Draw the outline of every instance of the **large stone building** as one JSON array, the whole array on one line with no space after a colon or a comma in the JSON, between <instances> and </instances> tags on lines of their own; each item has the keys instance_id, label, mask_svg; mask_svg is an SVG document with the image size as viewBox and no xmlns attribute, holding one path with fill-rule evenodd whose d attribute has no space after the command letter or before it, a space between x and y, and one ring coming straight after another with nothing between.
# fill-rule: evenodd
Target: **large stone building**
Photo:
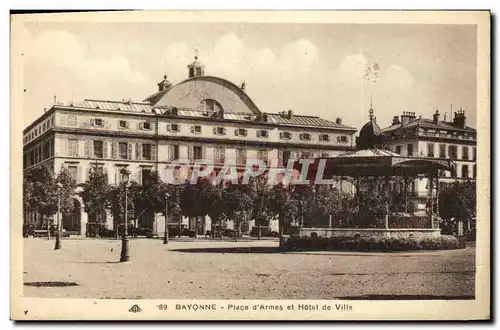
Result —
<instances>
[{"instance_id":1,"label":"large stone building","mask_svg":"<svg viewBox=\"0 0 500 330\"><path fill-rule=\"evenodd\" d=\"M403 112L401 116L394 116L392 125L381 130L382 140L389 149L403 156L415 157L447 158L455 161L455 172L441 171L439 177L440 185L459 180L476 180L476 151L477 137L475 129L466 125L465 111L461 109L455 112L451 122L441 119L441 115L437 109L432 119L418 117L412 112ZM427 178L413 180L408 188L409 193L420 209L425 207L426 198L429 193ZM398 187L394 188L403 189Z\"/></svg>"},{"instance_id":2,"label":"large stone building","mask_svg":"<svg viewBox=\"0 0 500 330\"><path fill-rule=\"evenodd\" d=\"M212 159L215 164L223 163L225 159L234 159L237 166L244 166L247 158L256 158L264 160L279 159L278 166L283 166L288 160L303 157L331 157L353 148L353 135L357 129L342 124L340 117L334 122L315 116L305 116L294 113L290 110L279 113L262 112L246 93L244 85L238 86L222 78L204 75L205 68L196 57L194 62L188 65L188 78L176 85L169 82L166 76L159 82L157 91L140 102L128 100L117 101L85 99L79 102L57 102L23 131L23 166L25 171L44 164L57 171L66 166L78 184L85 182L92 167L97 166L102 167L108 175L109 184L117 184L122 180L120 172L124 167L131 172L131 179L141 183L145 173L156 171L166 180L166 166L175 159L188 159L192 162L198 159ZM95 222L84 212L81 199L75 194L75 214L63 216L63 228L85 234L88 224ZM163 231L164 221L160 215L143 215L140 221L141 226L151 228L159 233ZM31 213L26 217L25 222L40 225L42 220L35 214ZM194 224L201 235L209 227L209 220ZM111 229L113 222L108 211L107 226Z\"/></svg>"}]
</instances>

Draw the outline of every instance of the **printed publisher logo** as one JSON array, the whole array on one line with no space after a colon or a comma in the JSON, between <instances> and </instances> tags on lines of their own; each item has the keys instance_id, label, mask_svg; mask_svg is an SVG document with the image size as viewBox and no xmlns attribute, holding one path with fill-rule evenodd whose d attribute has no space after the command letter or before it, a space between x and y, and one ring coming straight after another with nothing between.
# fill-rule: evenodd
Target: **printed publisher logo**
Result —
<instances>
[{"instance_id":1,"label":"printed publisher logo","mask_svg":"<svg viewBox=\"0 0 500 330\"><path fill-rule=\"evenodd\" d=\"M140 312L143 310L137 305L133 305L129 310L129 312L138 313L136 312Z\"/></svg>"}]
</instances>

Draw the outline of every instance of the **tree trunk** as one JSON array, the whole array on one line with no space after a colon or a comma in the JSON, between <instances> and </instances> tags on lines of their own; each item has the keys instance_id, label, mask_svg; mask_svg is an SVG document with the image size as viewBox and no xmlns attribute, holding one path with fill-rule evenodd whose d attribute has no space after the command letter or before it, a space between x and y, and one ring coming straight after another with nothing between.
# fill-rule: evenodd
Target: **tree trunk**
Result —
<instances>
[{"instance_id":1,"label":"tree trunk","mask_svg":"<svg viewBox=\"0 0 500 330\"><path fill-rule=\"evenodd\" d=\"M282 214L280 214L279 217L279 224L278 222L279 230L279 247L280 249L283 248L284 244L284 239L283 235L284 231L284 219Z\"/></svg>"},{"instance_id":2,"label":"tree trunk","mask_svg":"<svg viewBox=\"0 0 500 330\"><path fill-rule=\"evenodd\" d=\"M261 238L261 227L260 225L256 226L258 227L257 233L257 237L259 241Z\"/></svg>"}]
</instances>

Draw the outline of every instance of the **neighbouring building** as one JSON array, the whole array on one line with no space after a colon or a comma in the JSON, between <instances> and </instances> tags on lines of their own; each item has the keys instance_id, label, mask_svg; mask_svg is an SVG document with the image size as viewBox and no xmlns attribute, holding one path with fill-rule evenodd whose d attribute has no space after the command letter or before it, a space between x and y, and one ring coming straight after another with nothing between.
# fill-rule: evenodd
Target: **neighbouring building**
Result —
<instances>
[{"instance_id":1,"label":"neighbouring building","mask_svg":"<svg viewBox=\"0 0 500 330\"><path fill-rule=\"evenodd\" d=\"M466 125L466 118L465 111L461 109L455 112L451 122L441 119L441 115L437 109L432 119L417 117L414 112L403 112L401 116L395 116L391 125L381 130L384 144L392 151L403 156L412 157L424 157L452 159L455 163L455 172L441 171L439 177L440 186L456 180L476 180L476 153L477 135L476 129ZM420 208L424 205L429 192L427 188L427 178L413 180L408 188L409 194Z\"/></svg>"},{"instance_id":2,"label":"neighbouring building","mask_svg":"<svg viewBox=\"0 0 500 330\"><path fill-rule=\"evenodd\" d=\"M107 174L109 183L117 184L122 180L120 172L124 167L131 172L131 179L140 183L147 172L156 171L166 180L166 166L175 159L188 159L192 162L198 159L212 159L216 165L229 158L236 159L236 166L244 166L247 158L258 158L263 160L278 159L281 167L289 160L304 157L331 157L349 150L354 146L353 135L357 129L343 124L339 117L335 122L315 116L305 116L297 114L290 110L277 113L262 112L246 93L244 84L238 86L225 79L204 74L205 68L195 56L195 61L188 65L188 79L173 85L166 77L158 83L157 91L140 102L128 100L116 101L87 99L76 102L57 102L23 131L23 168L25 172L44 164L58 172L62 166L67 167L78 184L85 182L92 167L101 166ZM96 222L84 213L82 200L75 194L75 210L73 214L63 216L63 228L84 235L89 225ZM159 234L163 232L165 222L162 215L145 214L138 220L141 227L150 228ZM188 224L202 235L210 226L210 219L197 219ZM43 220L30 211L25 217L25 223L40 226ZM111 229L113 224L111 215L107 212L107 227ZM188 222L187 219L171 218L170 222Z\"/></svg>"}]
</instances>

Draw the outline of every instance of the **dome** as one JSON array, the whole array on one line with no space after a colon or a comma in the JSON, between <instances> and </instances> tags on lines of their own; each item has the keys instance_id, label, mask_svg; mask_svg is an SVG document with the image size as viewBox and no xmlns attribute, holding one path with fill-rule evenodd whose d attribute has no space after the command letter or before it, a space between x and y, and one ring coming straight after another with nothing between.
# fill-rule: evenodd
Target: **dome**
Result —
<instances>
[{"instance_id":1,"label":"dome","mask_svg":"<svg viewBox=\"0 0 500 330\"><path fill-rule=\"evenodd\" d=\"M379 136L381 135L381 131L380 127L376 124L374 120L371 120L365 124L361 129L359 135L360 138L370 138L374 137Z\"/></svg>"},{"instance_id":2,"label":"dome","mask_svg":"<svg viewBox=\"0 0 500 330\"><path fill-rule=\"evenodd\" d=\"M381 145L382 139L382 132L380 128L376 123L376 119L373 115L373 108L370 108L370 119L361 129L357 141L357 145L358 149L367 149L376 148Z\"/></svg>"}]
</instances>

